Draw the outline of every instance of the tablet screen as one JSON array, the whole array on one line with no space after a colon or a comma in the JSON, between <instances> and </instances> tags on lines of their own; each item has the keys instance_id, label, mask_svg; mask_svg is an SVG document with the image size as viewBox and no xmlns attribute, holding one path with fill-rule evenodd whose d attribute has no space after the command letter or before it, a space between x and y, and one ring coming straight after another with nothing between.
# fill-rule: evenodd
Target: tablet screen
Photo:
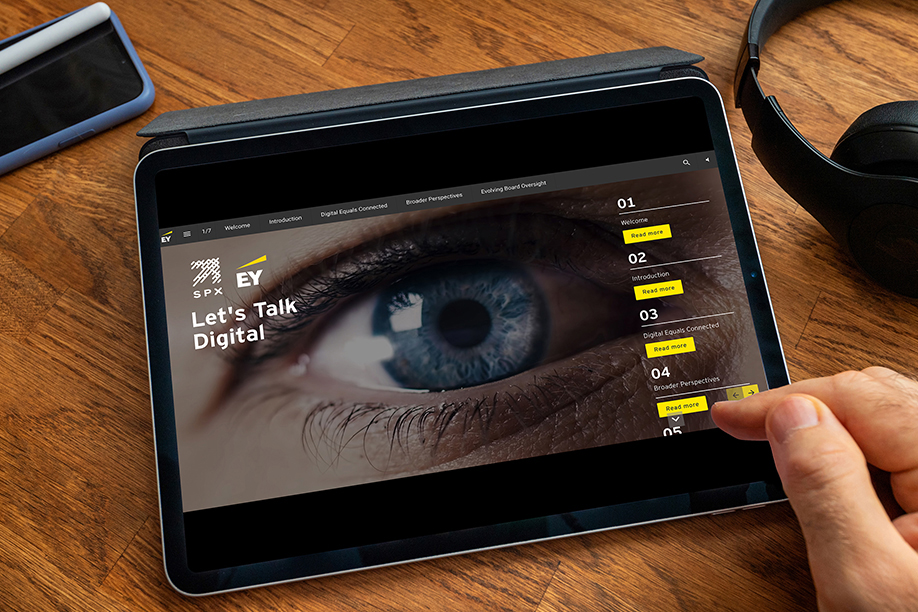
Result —
<instances>
[{"instance_id":1,"label":"tablet screen","mask_svg":"<svg viewBox=\"0 0 918 612\"><path fill-rule=\"evenodd\" d=\"M372 544L696 490L699 477L720 485L736 484L726 458L708 409L716 401L741 398L768 388L769 379L747 285L758 269L750 233L737 243L735 227L749 227L741 192L723 179L736 170L731 150L716 148L703 99L689 96L610 108L579 108L575 111L454 129L441 116L436 130L411 132L413 123L386 122L387 138L370 139L355 127L345 143L327 147L330 131L304 136L269 155L161 170L156 176L163 300L188 565L198 571ZM674 480L667 468L687 475Z\"/></svg>"}]
</instances>

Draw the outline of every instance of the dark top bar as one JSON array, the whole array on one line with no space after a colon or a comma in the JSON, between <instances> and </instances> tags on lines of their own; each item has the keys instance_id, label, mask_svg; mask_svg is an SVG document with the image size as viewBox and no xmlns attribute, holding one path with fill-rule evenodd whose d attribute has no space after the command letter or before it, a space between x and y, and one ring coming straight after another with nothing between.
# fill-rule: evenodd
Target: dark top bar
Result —
<instances>
[{"instance_id":1,"label":"dark top bar","mask_svg":"<svg viewBox=\"0 0 918 612\"><path fill-rule=\"evenodd\" d=\"M504 123L521 113L521 105L497 106L487 109L490 121L502 123L363 142L368 132L365 124L288 135L286 143L277 143L278 154L163 171L155 177L160 228L166 228L288 211L526 176L575 170L710 150L714 149L704 114L703 102L695 97ZM474 109L427 116L431 130L466 126ZM397 136L408 131L406 118L379 122L373 127L377 137ZM237 157L244 140L212 144L219 159L224 150L228 158ZM529 111L541 113L558 104L550 98L525 103ZM355 143L329 148L330 143L343 141ZM286 152L283 147L312 149ZM411 129L418 130L418 118L414 118ZM601 105L603 91L594 101Z\"/></svg>"}]
</instances>

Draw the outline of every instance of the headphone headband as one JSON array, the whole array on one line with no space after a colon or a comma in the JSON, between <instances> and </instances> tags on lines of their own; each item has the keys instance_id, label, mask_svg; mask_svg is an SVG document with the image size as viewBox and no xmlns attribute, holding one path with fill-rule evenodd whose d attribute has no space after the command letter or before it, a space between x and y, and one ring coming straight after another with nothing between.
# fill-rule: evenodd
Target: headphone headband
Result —
<instances>
[{"instance_id":1,"label":"headphone headband","mask_svg":"<svg viewBox=\"0 0 918 612\"><path fill-rule=\"evenodd\" d=\"M751 13L744 36L744 42L740 49L734 81L734 99L738 101L742 98L742 91L750 76L757 81L756 73L760 66L759 51L776 31L802 13L829 3L835 0L758 0Z\"/></svg>"},{"instance_id":2,"label":"headphone headband","mask_svg":"<svg viewBox=\"0 0 918 612\"><path fill-rule=\"evenodd\" d=\"M871 277L895 291L918 298L918 178L864 173L840 165L819 151L799 133L784 113L774 96L765 96L757 77L760 66L759 53L770 36L801 13L829 3L834 0L758 0L751 14L740 51L734 81L735 105L741 109L752 134L752 148L768 172L782 188L817 220Z\"/></svg>"}]
</instances>

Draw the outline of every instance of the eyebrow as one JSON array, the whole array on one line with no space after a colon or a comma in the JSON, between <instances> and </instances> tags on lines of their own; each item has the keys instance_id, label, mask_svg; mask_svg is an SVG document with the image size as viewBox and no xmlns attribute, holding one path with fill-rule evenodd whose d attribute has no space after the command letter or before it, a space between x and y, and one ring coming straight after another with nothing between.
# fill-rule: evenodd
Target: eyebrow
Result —
<instances>
[{"instance_id":1,"label":"eyebrow","mask_svg":"<svg viewBox=\"0 0 918 612\"><path fill-rule=\"evenodd\" d=\"M544 211L567 218L597 221L599 216L604 218L618 212L613 206L601 215L590 215L587 211L570 209L566 205L577 204L579 208L604 206L608 203L589 197L591 187L560 191L451 205L368 218L338 221L298 229L307 229L317 232L326 225L353 224L346 227L357 231L343 231L339 239L317 253L314 247L304 243L302 235L292 234L287 246L288 260L300 267L316 264L336 254L410 227L419 227L453 215L462 215L463 219L474 218L474 211L496 209L512 206L524 207L527 213ZM607 185L597 185L592 188L601 189ZM613 203L612 194L608 194L609 203Z\"/></svg>"}]
</instances>

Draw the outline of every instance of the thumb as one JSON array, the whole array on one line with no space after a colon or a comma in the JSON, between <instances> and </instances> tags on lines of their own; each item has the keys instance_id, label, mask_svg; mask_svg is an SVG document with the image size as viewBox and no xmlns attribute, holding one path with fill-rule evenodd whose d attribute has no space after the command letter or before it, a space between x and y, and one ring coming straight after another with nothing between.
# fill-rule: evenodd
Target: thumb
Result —
<instances>
[{"instance_id":1,"label":"thumb","mask_svg":"<svg viewBox=\"0 0 918 612\"><path fill-rule=\"evenodd\" d=\"M846 575L851 568L874 562L883 565L896 558L902 559L910 549L892 524L873 488L864 455L853 438L825 404L813 396L794 394L786 397L770 410L766 418L766 431L784 488L797 515L805 538L812 571L817 590L831 583L834 577Z\"/></svg>"}]
</instances>

